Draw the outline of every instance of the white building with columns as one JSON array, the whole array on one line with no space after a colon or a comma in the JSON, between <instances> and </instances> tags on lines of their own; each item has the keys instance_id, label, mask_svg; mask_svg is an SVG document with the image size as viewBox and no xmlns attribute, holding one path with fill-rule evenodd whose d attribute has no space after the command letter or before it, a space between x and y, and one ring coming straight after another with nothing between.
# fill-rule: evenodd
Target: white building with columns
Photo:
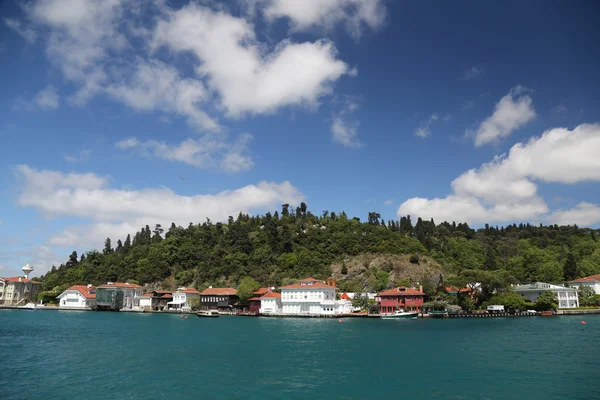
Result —
<instances>
[{"instance_id":1,"label":"white building with columns","mask_svg":"<svg viewBox=\"0 0 600 400\"><path fill-rule=\"evenodd\" d=\"M536 302L538 297L545 291L551 291L556 296L557 302L559 308L575 308L579 307L578 293L576 288L569 288L562 286L541 282L535 282L530 284L513 287L514 292L523 296L530 301Z\"/></svg>"},{"instance_id":2,"label":"white building with columns","mask_svg":"<svg viewBox=\"0 0 600 400\"><path fill-rule=\"evenodd\" d=\"M328 279L326 284L311 277L301 280L300 283L281 287L281 313L287 315L336 315L350 313L352 309L351 301L347 300L336 300L336 288L334 279Z\"/></svg>"}]
</instances>

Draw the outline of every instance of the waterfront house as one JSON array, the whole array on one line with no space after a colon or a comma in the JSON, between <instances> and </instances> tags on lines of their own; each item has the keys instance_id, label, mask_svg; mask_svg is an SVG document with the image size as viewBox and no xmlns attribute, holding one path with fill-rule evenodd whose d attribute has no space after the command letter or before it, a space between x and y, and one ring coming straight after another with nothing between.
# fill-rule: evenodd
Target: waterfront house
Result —
<instances>
[{"instance_id":1,"label":"waterfront house","mask_svg":"<svg viewBox=\"0 0 600 400\"><path fill-rule=\"evenodd\" d=\"M140 300L139 305L145 309L143 310L162 310L167 306L168 302L173 301L173 292L164 290L154 290L144 294Z\"/></svg>"},{"instance_id":2,"label":"waterfront house","mask_svg":"<svg viewBox=\"0 0 600 400\"><path fill-rule=\"evenodd\" d=\"M281 312L282 305L281 300L281 293L270 291L260 297L260 303L261 303L259 311L262 314L277 314Z\"/></svg>"},{"instance_id":3,"label":"waterfront house","mask_svg":"<svg viewBox=\"0 0 600 400\"><path fill-rule=\"evenodd\" d=\"M261 305L261 299L266 293L270 292L272 288L260 288L253 292L253 297L248 300L248 308L250 312L254 312L257 313L260 311Z\"/></svg>"},{"instance_id":4,"label":"waterfront house","mask_svg":"<svg viewBox=\"0 0 600 400\"><path fill-rule=\"evenodd\" d=\"M193 288L186 288L182 287L172 294L173 300L167 303L168 309L185 310L190 308L190 300L195 297L200 297L200 292Z\"/></svg>"},{"instance_id":5,"label":"waterfront house","mask_svg":"<svg viewBox=\"0 0 600 400\"><path fill-rule=\"evenodd\" d=\"M231 310L238 305L239 299L237 295L237 290L233 288L214 288L211 286L200 293L201 305L201 310L216 310L227 311Z\"/></svg>"},{"instance_id":6,"label":"waterfront house","mask_svg":"<svg viewBox=\"0 0 600 400\"><path fill-rule=\"evenodd\" d=\"M600 274L590 276L573 280L569 282L570 286L578 288L581 286L587 286L592 288L596 294L600 294Z\"/></svg>"},{"instance_id":7,"label":"waterfront house","mask_svg":"<svg viewBox=\"0 0 600 400\"><path fill-rule=\"evenodd\" d=\"M0 305L11 306L23 306L26 304L35 300L40 287L42 283L29 279L29 274L35 269L28 263L20 269L24 272L24 276L0 278Z\"/></svg>"},{"instance_id":8,"label":"waterfront house","mask_svg":"<svg viewBox=\"0 0 600 400\"><path fill-rule=\"evenodd\" d=\"M140 309L140 300L143 296L144 289L139 285L131 283L113 282L108 282L107 284L96 287L96 305L97 309L102 310Z\"/></svg>"},{"instance_id":9,"label":"waterfront house","mask_svg":"<svg viewBox=\"0 0 600 400\"><path fill-rule=\"evenodd\" d=\"M552 291L556 297L559 308L575 308L579 307L578 293L576 288L568 288L563 286L550 284L542 282L535 282L530 284L513 287L514 292L523 296L530 301L536 302L538 297L545 291Z\"/></svg>"},{"instance_id":10,"label":"waterfront house","mask_svg":"<svg viewBox=\"0 0 600 400\"><path fill-rule=\"evenodd\" d=\"M96 296L95 287L90 284L87 285L74 285L68 288L57 297L59 304L59 309L74 310L91 310L96 308Z\"/></svg>"},{"instance_id":11,"label":"waterfront house","mask_svg":"<svg viewBox=\"0 0 600 400\"><path fill-rule=\"evenodd\" d=\"M350 300L336 300L336 287L335 280L331 278L325 283L309 277L302 280L297 284L280 287L281 291L281 313L289 315L332 315L349 313L353 310Z\"/></svg>"},{"instance_id":12,"label":"waterfront house","mask_svg":"<svg viewBox=\"0 0 600 400\"><path fill-rule=\"evenodd\" d=\"M378 303L380 314L393 314L397 309L402 309L405 311L419 311L424 302L424 294L421 285L417 291L417 289L402 286L381 292L376 299Z\"/></svg>"}]
</instances>

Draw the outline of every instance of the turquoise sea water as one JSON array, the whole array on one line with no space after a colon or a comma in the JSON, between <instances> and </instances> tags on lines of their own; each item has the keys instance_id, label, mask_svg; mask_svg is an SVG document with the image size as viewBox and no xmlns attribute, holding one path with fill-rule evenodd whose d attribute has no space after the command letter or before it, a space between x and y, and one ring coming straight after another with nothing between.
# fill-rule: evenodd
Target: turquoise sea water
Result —
<instances>
[{"instance_id":1,"label":"turquoise sea water","mask_svg":"<svg viewBox=\"0 0 600 400\"><path fill-rule=\"evenodd\" d=\"M587 325L582 325L580 317L526 318L503 319L395 320L331 319L279 319L234 317L182 319L175 315L86 312L0 310L0 399L181 399L418 399L600 399L598 380L600 376L600 316L586 316Z\"/></svg>"}]
</instances>

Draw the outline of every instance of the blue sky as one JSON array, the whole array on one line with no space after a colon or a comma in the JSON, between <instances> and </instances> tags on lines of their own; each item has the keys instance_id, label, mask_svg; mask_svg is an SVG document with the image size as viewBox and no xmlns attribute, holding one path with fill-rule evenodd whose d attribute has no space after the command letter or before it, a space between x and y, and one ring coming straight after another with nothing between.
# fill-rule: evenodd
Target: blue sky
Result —
<instances>
[{"instance_id":1,"label":"blue sky","mask_svg":"<svg viewBox=\"0 0 600 400\"><path fill-rule=\"evenodd\" d=\"M600 91L597 17L600 6L592 2L412 2L361 0L318 0L303 2L279 0L243 0L227 2L51 0L0 4L0 72L3 79L0 106L0 275L14 275L28 260L42 273L72 252L100 248L106 235L115 240L146 225L226 220L229 214L280 209L280 204L306 201L312 211L342 211L365 220L369 211L378 211L386 220L408 214L443 221L466 221L475 226L517 222L599 225L600 135Z\"/></svg>"}]
</instances>

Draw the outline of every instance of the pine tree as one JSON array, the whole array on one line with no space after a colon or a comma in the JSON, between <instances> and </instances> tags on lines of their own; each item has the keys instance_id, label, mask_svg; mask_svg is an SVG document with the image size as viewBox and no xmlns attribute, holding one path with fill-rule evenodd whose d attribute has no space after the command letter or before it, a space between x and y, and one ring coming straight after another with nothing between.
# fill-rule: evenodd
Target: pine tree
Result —
<instances>
[{"instance_id":1,"label":"pine tree","mask_svg":"<svg viewBox=\"0 0 600 400\"><path fill-rule=\"evenodd\" d=\"M119 254L123 253L123 247L122 243L120 239L118 239L117 244L117 248L116 246L115 252Z\"/></svg>"},{"instance_id":2,"label":"pine tree","mask_svg":"<svg viewBox=\"0 0 600 400\"><path fill-rule=\"evenodd\" d=\"M111 239L107 237L105 241L105 244L103 252L105 255L113 253L113 251L111 243Z\"/></svg>"},{"instance_id":3,"label":"pine tree","mask_svg":"<svg viewBox=\"0 0 600 400\"><path fill-rule=\"evenodd\" d=\"M347 267L345 261L344 261L342 265L341 272L344 276L345 275L348 273Z\"/></svg>"},{"instance_id":4,"label":"pine tree","mask_svg":"<svg viewBox=\"0 0 600 400\"><path fill-rule=\"evenodd\" d=\"M128 234L124 243L123 248L123 249L125 253L128 252L131 246L131 238L130 234Z\"/></svg>"},{"instance_id":5,"label":"pine tree","mask_svg":"<svg viewBox=\"0 0 600 400\"><path fill-rule=\"evenodd\" d=\"M572 253L568 253L564 268L564 278L566 281L570 281L576 278L578 274L578 267L575 259Z\"/></svg>"},{"instance_id":6,"label":"pine tree","mask_svg":"<svg viewBox=\"0 0 600 400\"><path fill-rule=\"evenodd\" d=\"M68 268L76 266L78 263L78 256L76 251L73 251L69 257L69 259L66 264L66 265Z\"/></svg>"}]
</instances>

